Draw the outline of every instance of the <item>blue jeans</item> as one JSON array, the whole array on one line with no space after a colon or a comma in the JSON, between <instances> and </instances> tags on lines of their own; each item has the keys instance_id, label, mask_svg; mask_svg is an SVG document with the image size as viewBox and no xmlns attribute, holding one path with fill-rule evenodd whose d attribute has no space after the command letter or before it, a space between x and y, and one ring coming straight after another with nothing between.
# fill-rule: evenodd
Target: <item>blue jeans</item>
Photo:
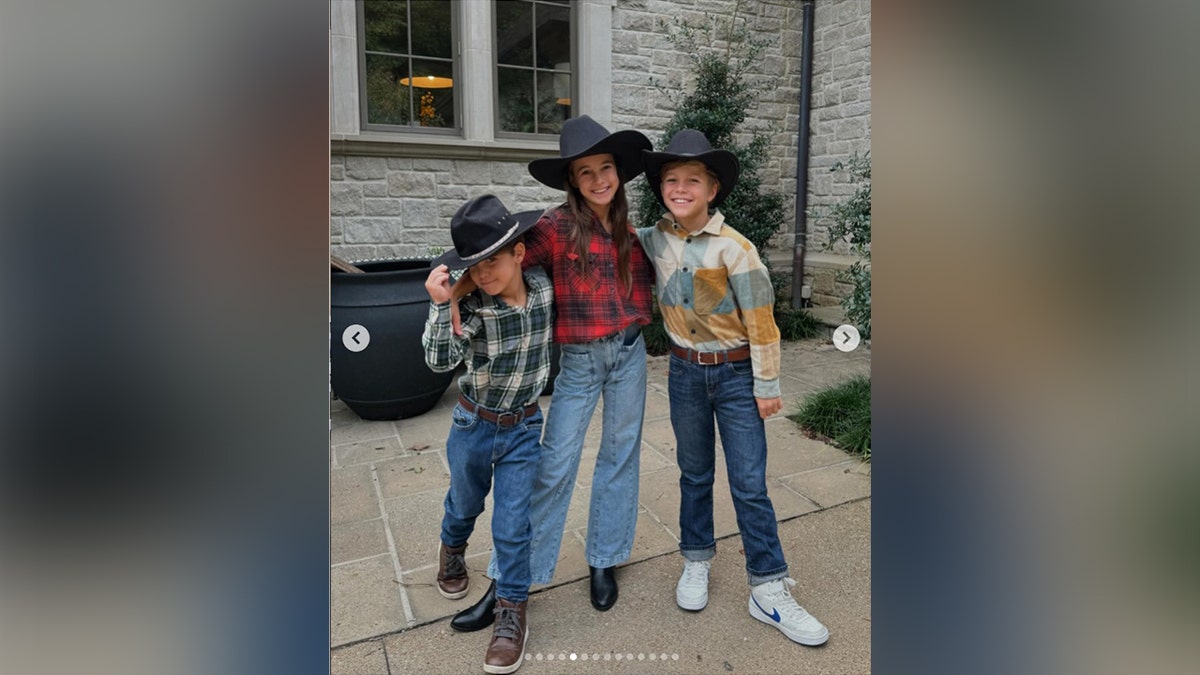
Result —
<instances>
[{"instance_id":1,"label":"blue jeans","mask_svg":"<svg viewBox=\"0 0 1200 675\"><path fill-rule=\"evenodd\" d=\"M681 508L680 512L681 554L689 561L710 560L716 553L713 520L713 491L715 464L714 416L721 436L732 498L744 549L749 583L755 585L787 576L787 566L778 536L776 516L766 486L766 440L764 422L759 415L753 392L752 364L750 359L717 365L695 364L671 354L669 365L670 416L677 444L677 461L680 468Z\"/></svg>"},{"instance_id":2,"label":"blue jeans","mask_svg":"<svg viewBox=\"0 0 1200 675\"><path fill-rule=\"evenodd\" d=\"M540 441L544 418L540 411L511 427L500 426L468 412L458 403L452 413L452 426L447 441L447 459L450 469L450 486L444 501L441 542L450 547L465 545L474 529L475 520L484 509L484 502L494 477L492 528L493 558L497 557L505 579L497 582L496 595L512 602L526 601L531 583L529 562L531 537L530 514L530 493L536 477L541 448Z\"/></svg>"},{"instance_id":3,"label":"blue jeans","mask_svg":"<svg viewBox=\"0 0 1200 675\"><path fill-rule=\"evenodd\" d=\"M601 395L604 401L602 434L592 482L585 551L588 565L602 569L626 561L631 554L636 526L641 437L646 391L646 353L642 336L627 346L619 335L582 344L561 344L560 372L556 378L543 441L543 452L531 501L533 534L530 566L534 584L550 583L556 569L565 523L589 423ZM494 553L487 574L497 580L504 576Z\"/></svg>"}]
</instances>

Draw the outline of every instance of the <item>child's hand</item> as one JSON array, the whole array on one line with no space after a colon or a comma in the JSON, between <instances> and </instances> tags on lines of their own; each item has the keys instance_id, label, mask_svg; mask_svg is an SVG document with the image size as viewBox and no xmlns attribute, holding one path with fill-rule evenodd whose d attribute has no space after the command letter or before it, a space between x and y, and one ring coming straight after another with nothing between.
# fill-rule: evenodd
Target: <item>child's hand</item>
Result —
<instances>
[{"instance_id":1,"label":"child's hand","mask_svg":"<svg viewBox=\"0 0 1200 675\"><path fill-rule=\"evenodd\" d=\"M436 303L440 304L449 301L451 297L450 277L447 265L440 265L431 271L425 283L425 287L431 299Z\"/></svg>"},{"instance_id":2,"label":"child's hand","mask_svg":"<svg viewBox=\"0 0 1200 675\"><path fill-rule=\"evenodd\" d=\"M781 397L769 398L760 398L756 397L756 402L761 419L766 419L782 409L782 401Z\"/></svg>"}]
</instances>

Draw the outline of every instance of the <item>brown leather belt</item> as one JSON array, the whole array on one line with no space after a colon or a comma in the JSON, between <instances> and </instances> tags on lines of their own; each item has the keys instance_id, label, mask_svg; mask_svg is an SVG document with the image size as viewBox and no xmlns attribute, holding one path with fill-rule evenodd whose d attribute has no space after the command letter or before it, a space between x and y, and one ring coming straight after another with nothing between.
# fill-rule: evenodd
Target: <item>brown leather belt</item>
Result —
<instances>
[{"instance_id":1,"label":"brown leather belt","mask_svg":"<svg viewBox=\"0 0 1200 675\"><path fill-rule=\"evenodd\" d=\"M514 426L537 412L539 408L537 402L533 403L521 410L498 413L475 404L460 393L459 404L468 412L474 414L486 421L505 427Z\"/></svg>"},{"instance_id":2,"label":"brown leather belt","mask_svg":"<svg viewBox=\"0 0 1200 675\"><path fill-rule=\"evenodd\" d=\"M748 359L751 355L750 346L745 346L728 350L712 352L700 352L682 348L672 344L670 349L671 353L683 359L702 365L715 365Z\"/></svg>"}]
</instances>

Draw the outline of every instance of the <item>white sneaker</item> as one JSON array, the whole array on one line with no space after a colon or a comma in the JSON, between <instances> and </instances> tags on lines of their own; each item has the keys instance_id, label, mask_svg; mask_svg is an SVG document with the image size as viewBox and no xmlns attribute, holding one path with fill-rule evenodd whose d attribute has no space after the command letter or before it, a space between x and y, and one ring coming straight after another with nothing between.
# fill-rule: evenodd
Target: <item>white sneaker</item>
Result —
<instances>
[{"instance_id":1,"label":"white sneaker","mask_svg":"<svg viewBox=\"0 0 1200 675\"><path fill-rule=\"evenodd\" d=\"M763 622L774 626L790 639L802 645L814 646L824 644L830 638L828 629L796 602L788 589L797 583L790 578L782 578L774 581L752 586L749 603L749 612L751 616Z\"/></svg>"},{"instance_id":2,"label":"white sneaker","mask_svg":"<svg viewBox=\"0 0 1200 675\"><path fill-rule=\"evenodd\" d=\"M690 561L686 563L676 588L676 597L678 606L686 610L695 611L702 610L708 603L708 586L710 566L710 561Z\"/></svg>"}]
</instances>

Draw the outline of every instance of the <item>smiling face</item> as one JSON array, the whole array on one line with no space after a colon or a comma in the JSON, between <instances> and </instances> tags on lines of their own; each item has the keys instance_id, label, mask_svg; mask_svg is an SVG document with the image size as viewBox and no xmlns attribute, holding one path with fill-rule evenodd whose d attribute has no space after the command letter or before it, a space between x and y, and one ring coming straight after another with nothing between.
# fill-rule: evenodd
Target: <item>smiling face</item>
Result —
<instances>
[{"instance_id":1,"label":"smiling face","mask_svg":"<svg viewBox=\"0 0 1200 675\"><path fill-rule=\"evenodd\" d=\"M603 222L620 185L620 180L613 155L605 153L583 157L570 162L568 173L571 185L578 189L588 206Z\"/></svg>"},{"instance_id":2,"label":"smiling face","mask_svg":"<svg viewBox=\"0 0 1200 675\"><path fill-rule=\"evenodd\" d=\"M667 208L674 216L676 221L690 231L698 230L708 222L708 205L716 196L719 190L719 183L703 163L696 161L689 161L669 164L663 167L661 175L661 194Z\"/></svg>"}]
</instances>

